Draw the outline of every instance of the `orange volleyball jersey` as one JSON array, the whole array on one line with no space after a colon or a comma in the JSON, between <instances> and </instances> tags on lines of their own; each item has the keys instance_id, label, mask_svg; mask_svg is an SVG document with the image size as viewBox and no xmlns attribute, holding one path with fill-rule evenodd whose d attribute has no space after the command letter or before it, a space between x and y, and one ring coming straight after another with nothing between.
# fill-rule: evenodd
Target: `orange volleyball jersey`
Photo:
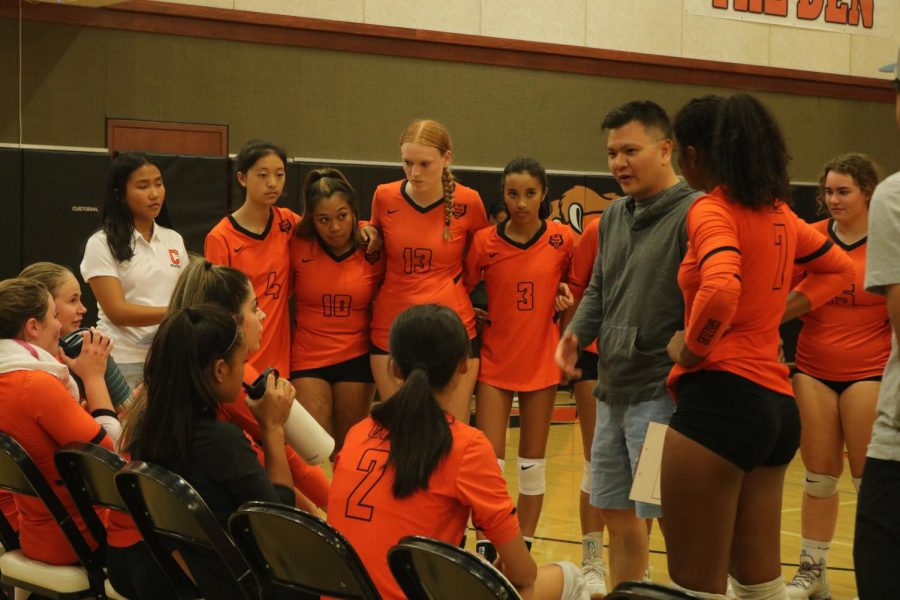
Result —
<instances>
[{"instance_id":1,"label":"orange volleyball jersey","mask_svg":"<svg viewBox=\"0 0 900 600\"><path fill-rule=\"evenodd\" d=\"M600 218L591 220L586 226L581 236L575 243L569 278L569 285L577 303L581 300L591 280L594 265L599 248L599 230ZM596 339L582 349L595 354L598 352Z\"/></svg>"},{"instance_id":2,"label":"orange volleyball jersey","mask_svg":"<svg viewBox=\"0 0 900 600\"><path fill-rule=\"evenodd\" d=\"M385 263L382 252L367 254L364 248L355 248L342 256L337 256L316 238L306 239L295 236L291 241L290 252L294 283L295 319L291 357L291 371L311 369L334 365L368 353L372 304L384 275Z\"/></svg>"},{"instance_id":3,"label":"orange volleyball jersey","mask_svg":"<svg viewBox=\"0 0 900 600\"><path fill-rule=\"evenodd\" d=\"M443 239L445 210L443 199L423 208L419 206L404 192L404 180L378 186L373 197L372 210L372 223L383 233L386 270L384 283L375 300L372 324L372 342L381 349L388 350L388 332L393 320L399 313L413 305L432 303L444 305L456 311L465 325L471 338L475 335L474 311L461 279L464 255L476 231L487 226L486 213L481 199L476 191L461 185L456 186L450 226L451 240Z\"/></svg>"},{"instance_id":4,"label":"orange volleyball jersey","mask_svg":"<svg viewBox=\"0 0 900 600\"><path fill-rule=\"evenodd\" d=\"M826 235L839 247L847 253L855 266L855 277L851 285L820 307L801 317L804 323L798 339L796 357L797 368L805 373L821 379L837 381L851 381L882 375L891 350L891 330L884 296L865 291L864 283L866 268L867 237L851 245L844 244L836 235L833 228L833 220L827 219L813 225L814 228Z\"/></svg>"},{"instance_id":5,"label":"orange volleyball jersey","mask_svg":"<svg viewBox=\"0 0 900 600\"><path fill-rule=\"evenodd\" d=\"M269 367L276 367L285 377L290 371L290 334L289 299L291 294L289 246L300 217L291 210L275 206L271 210L270 219L262 234L256 234L241 227L230 215L222 219L208 234L205 241L205 256L211 262L232 267L246 274L251 282L260 307L266 316L259 350L250 356L248 360L259 372Z\"/></svg>"},{"instance_id":6,"label":"orange volleyball jersey","mask_svg":"<svg viewBox=\"0 0 900 600\"><path fill-rule=\"evenodd\" d=\"M553 305L560 283L566 280L570 269L574 242L570 227L554 221L544 221L538 231L530 241L523 244L510 239L505 233L506 223L478 231L465 261L465 282L470 289L484 278L488 300L488 320L483 330L479 381L499 388L516 391L531 391L559 384L561 375L553 356L560 336Z\"/></svg>"},{"instance_id":7,"label":"orange volleyball jersey","mask_svg":"<svg viewBox=\"0 0 900 600\"><path fill-rule=\"evenodd\" d=\"M688 249L677 276L685 299L685 343L690 350L704 358L694 367L686 368L676 364L669 375L669 389L674 390L677 379L685 372L701 370L719 370L731 372L781 394L792 395L787 366L778 361L779 327L790 288L793 263L805 264L810 275L795 290L805 295L815 308L849 284L853 275L853 265L849 258L822 234L800 219L784 203L772 208L753 210L731 202L720 187L693 203L687 215Z\"/></svg>"},{"instance_id":8,"label":"orange volleyball jersey","mask_svg":"<svg viewBox=\"0 0 900 600\"><path fill-rule=\"evenodd\" d=\"M387 551L406 535L423 535L457 545L461 541L471 512L473 525L497 546L513 540L519 530L518 520L492 448L482 433L469 425L454 420L449 423L453 439L451 451L438 465L429 480L427 490L419 490L406 498L398 499L393 496L394 468L387 465L390 444L378 430L373 418L369 417L349 430L343 447L334 462L334 474L328 508L328 521L346 537L359 555L383 598L389 600L405 598L391 573L387 563Z\"/></svg>"}]
</instances>

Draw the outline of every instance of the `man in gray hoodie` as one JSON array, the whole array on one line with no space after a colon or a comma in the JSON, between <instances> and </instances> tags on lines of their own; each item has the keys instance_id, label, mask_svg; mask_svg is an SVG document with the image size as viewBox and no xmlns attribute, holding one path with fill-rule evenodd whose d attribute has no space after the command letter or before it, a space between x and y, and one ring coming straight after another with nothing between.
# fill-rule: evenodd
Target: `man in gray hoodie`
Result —
<instances>
[{"instance_id":1,"label":"man in gray hoodie","mask_svg":"<svg viewBox=\"0 0 900 600\"><path fill-rule=\"evenodd\" d=\"M568 377L578 376L575 366L580 349L598 339L598 381L593 393L598 400L597 419L592 450L591 504L602 509L610 537L609 551L610 585L643 578L648 564L648 534L644 519L660 517L660 507L629 500L633 470L650 421L668 423L675 406L664 385L672 364L665 349L674 332L683 328L684 305L676 274L686 250L685 216L691 203L700 195L677 177L673 168L673 138L669 118L660 106L650 101L633 101L612 110L602 122L607 135L608 166L627 197L613 203L601 216L599 248L590 284L557 349L557 361Z\"/></svg>"}]
</instances>

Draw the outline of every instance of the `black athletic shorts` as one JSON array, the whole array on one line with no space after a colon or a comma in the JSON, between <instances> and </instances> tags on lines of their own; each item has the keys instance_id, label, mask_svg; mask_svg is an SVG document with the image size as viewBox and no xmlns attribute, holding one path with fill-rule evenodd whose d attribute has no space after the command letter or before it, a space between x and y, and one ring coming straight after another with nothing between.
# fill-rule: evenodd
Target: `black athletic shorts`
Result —
<instances>
[{"instance_id":1,"label":"black athletic shorts","mask_svg":"<svg viewBox=\"0 0 900 600\"><path fill-rule=\"evenodd\" d=\"M709 449L747 472L760 466L780 466L790 463L800 444L800 422L798 408L793 397L777 393L740 376L724 371L700 371L682 376L677 383L678 403L669 426L678 432Z\"/></svg>"},{"instance_id":2,"label":"black athletic shorts","mask_svg":"<svg viewBox=\"0 0 900 600\"><path fill-rule=\"evenodd\" d=\"M481 340L480 334L470 340L469 358L480 358ZM370 355L387 355L389 354L388 350L380 347L370 342Z\"/></svg>"},{"instance_id":3,"label":"black athletic shorts","mask_svg":"<svg viewBox=\"0 0 900 600\"><path fill-rule=\"evenodd\" d=\"M871 381L879 382L882 381L882 376L872 376L854 380L844 381L827 380L811 375L796 368L795 372L817 380L840 396L847 388L858 382Z\"/></svg>"},{"instance_id":4,"label":"black athletic shorts","mask_svg":"<svg viewBox=\"0 0 900 600\"><path fill-rule=\"evenodd\" d=\"M585 351L583 350L576 364L576 368L581 369L582 375L576 382L585 381L596 381L598 378L598 354L590 351Z\"/></svg>"},{"instance_id":5,"label":"black athletic shorts","mask_svg":"<svg viewBox=\"0 0 900 600\"><path fill-rule=\"evenodd\" d=\"M360 356L334 365L305 370L291 371L291 379L304 378L315 378L324 380L332 384L343 382L374 383L368 353Z\"/></svg>"}]
</instances>

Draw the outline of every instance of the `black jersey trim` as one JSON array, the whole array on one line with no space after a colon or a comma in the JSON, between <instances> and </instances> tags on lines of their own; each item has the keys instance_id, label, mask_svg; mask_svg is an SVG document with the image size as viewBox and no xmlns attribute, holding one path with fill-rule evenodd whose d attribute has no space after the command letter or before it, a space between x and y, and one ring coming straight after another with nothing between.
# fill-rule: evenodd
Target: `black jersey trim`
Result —
<instances>
[{"instance_id":1,"label":"black jersey trim","mask_svg":"<svg viewBox=\"0 0 900 600\"><path fill-rule=\"evenodd\" d=\"M336 254L317 234L316 236L316 240L324 252L335 262L340 263L353 256L359 248L354 244L348 251L341 255Z\"/></svg>"},{"instance_id":2,"label":"black jersey trim","mask_svg":"<svg viewBox=\"0 0 900 600\"><path fill-rule=\"evenodd\" d=\"M537 242L544 234L547 230L547 225L545 220L542 220L540 228L538 230L527 242L523 243L518 242L508 237L505 230L509 221L506 221L497 225L497 229L499 237L511 245L521 250L527 250Z\"/></svg>"},{"instance_id":3,"label":"black jersey trim","mask_svg":"<svg viewBox=\"0 0 900 600\"><path fill-rule=\"evenodd\" d=\"M867 235L851 244L846 244L838 238L835 229L835 222L833 218L829 220L827 227L827 232L832 241L845 251L849 252L867 243Z\"/></svg>"},{"instance_id":4,"label":"black jersey trim","mask_svg":"<svg viewBox=\"0 0 900 600\"><path fill-rule=\"evenodd\" d=\"M401 181L400 188L401 194L410 206L419 212L424 214L440 206L445 202L443 196L434 202L424 207L418 204L410 197L406 191L406 185L409 180L405 179Z\"/></svg>"},{"instance_id":5,"label":"black jersey trim","mask_svg":"<svg viewBox=\"0 0 900 600\"><path fill-rule=\"evenodd\" d=\"M89 442L94 444L98 444L106 437L107 433L105 429L101 426L98 432Z\"/></svg>"},{"instance_id":6,"label":"black jersey trim","mask_svg":"<svg viewBox=\"0 0 900 600\"><path fill-rule=\"evenodd\" d=\"M270 231L274 220L274 211L270 207L269 218L263 232L259 234L255 233L244 228L234 219L233 215L229 215L227 217L234 228L241 233L253 239L260 240L264 240Z\"/></svg>"},{"instance_id":7,"label":"black jersey trim","mask_svg":"<svg viewBox=\"0 0 900 600\"><path fill-rule=\"evenodd\" d=\"M822 256L830 250L834 245L834 244L831 240L827 240L819 249L812 253L802 257L795 258L795 264L804 264L811 261L816 259Z\"/></svg>"},{"instance_id":8,"label":"black jersey trim","mask_svg":"<svg viewBox=\"0 0 900 600\"><path fill-rule=\"evenodd\" d=\"M710 251L705 255L703 256L698 265L698 269L712 256L718 253L727 251L731 251L735 252L740 256L741 252L739 248L732 246L721 246Z\"/></svg>"}]
</instances>

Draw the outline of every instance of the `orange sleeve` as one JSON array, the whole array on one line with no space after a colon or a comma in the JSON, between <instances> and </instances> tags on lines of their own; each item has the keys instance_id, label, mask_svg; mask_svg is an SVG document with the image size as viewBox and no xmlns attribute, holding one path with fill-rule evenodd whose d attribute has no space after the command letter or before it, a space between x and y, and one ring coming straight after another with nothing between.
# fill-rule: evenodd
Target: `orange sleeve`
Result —
<instances>
[{"instance_id":1,"label":"orange sleeve","mask_svg":"<svg viewBox=\"0 0 900 600\"><path fill-rule=\"evenodd\" d=\"M792 290L804 295L809 301L812 309L819 307L852 284L855 276L855 268L851 258L824 235L808 224L797 218L797 248L795 264L804 267L807 276Z\"/></svg>"},{"instance_id":2,"label":"orange sleeve","mask_svg":"<svg viewBox=\"0 0 900 600\"><path fill-rule=\"evenodd\" d=\"M224 236L218 235L214 229L206 236L204 246L204 256L211 263L230 266L230 255L228 246Z\"/></svg>"},{"instance_id":3,"label":"orange sleeve","mask_svg":"<svg viewBox=\"0 0 900 600\"><path fill-rule=\"evenodd\" d=\"M740 245L734 225L722 209L710 203L696 205L688 212L687 223L688 237L695 250L698 262L700 284L693 302L684 338L687 348L699 356L706 356L728 328L737 308L741 292L741 262Z\"/></svg>"},{"instance_id":4,"label":"orange sleeve","mask_svg":"<svg viewBox=\"0 0 900 600\"><path fill-rule=\"evenodd\" d=\"M371 221L369 222L381 232L382 226L380 216L380 209L378 199L378 190L377 187L372 200L370 211L370 215Z\"/></svg>"},{"instance_id":5,"label":"orange sleeve","mask_svg":"<svg viewBox=\"0 0 900 600\"><path fill-rule=\"evenodd\" d=\"M59 446L74 442L89 442L97 444L114 451L113 443L105 431L71 396L60 381L53 376L39 371L30 373L23 390L23 396L27 396L29 405L39 424Z\"/></svg>"},{"instance_id":6,"label":"orange sleeve","mask_svg":"<svg viewBox=\"0 0 900 600\"><path fill-rule=\"evenodd\" d=\"M590 281L599 248L599 218L590 222L579 239L575 242L569 278L569 284L575 297L580 300Z\"/></svg>"},{"instance_id":7,"label":"orange sleeve","mask_svg":"<svg viewBox=\"0 0 900 600\"><path fill-rule=\"evenodd\" d=\"M457 476L457 488L461 501L472 508L472 522L476 529L481 530L494 545L502 545L512 540L519 531L519 524L512 501L507 491L506 483L497 464L497 458L490 444L481 432L477 432L464 450Z\"/></svg>"},{"instance_id":8,"label":"orange sleeve","mask_svg":"<svg viewBox=\"0 0 900 600\"><path fill-rule=\"evenodd\" d=\"M307 464L290 446L285 445L289 467L292 475L292 480L296 488L317 506L324 509L327 505L330 488L330 483L322 468Z\"/></svg>"},{"instance_id":9,"label":"orange sleeve","mask_svg":"<svg viewBox=\"0 0 900 600\"><path fill-rule=\"evenodd\" d=\"M467 292L471 293L482 279L482 249L484 237L476 234L465 256L463 282L466 288Z\"/></svg>"}]
</instances>

